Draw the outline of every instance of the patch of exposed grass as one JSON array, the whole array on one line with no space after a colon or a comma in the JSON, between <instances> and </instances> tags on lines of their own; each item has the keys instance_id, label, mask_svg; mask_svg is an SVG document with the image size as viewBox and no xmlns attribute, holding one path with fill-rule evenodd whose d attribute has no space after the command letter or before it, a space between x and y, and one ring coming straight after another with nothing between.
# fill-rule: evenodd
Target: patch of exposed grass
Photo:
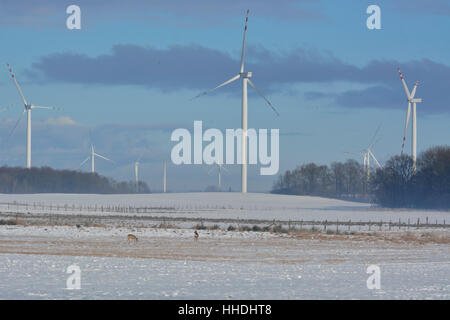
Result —
<instances>
[{"instance_id":1,"label":"patch of exposed grass","mask_svg":"<svg viewBox=\"0 0 450 320\"><path fill-rule=\"evenodd\" d=\"M17 225L17 223L15 219L11 219L3 220L4 219L0 220L0 225Z\"/></svg>"}]
</instances>

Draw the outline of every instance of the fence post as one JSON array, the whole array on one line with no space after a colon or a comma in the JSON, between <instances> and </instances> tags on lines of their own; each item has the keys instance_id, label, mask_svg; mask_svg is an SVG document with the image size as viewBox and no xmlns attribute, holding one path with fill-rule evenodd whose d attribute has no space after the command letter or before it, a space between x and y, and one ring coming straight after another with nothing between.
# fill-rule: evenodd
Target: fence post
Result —
<instances>
[{"instance_id":1,"label":"fence post","mask_svg":"<svg viewBox=\"0 0 450 320\"><path fill-rule=\"evenodd\" d=\"M338 229L339 225L339 221L337 218L336 227L336 233L340 232L339 231L339 227Z\"/></svg>"},{"instance_id":2,"label":"fence post","mask_svg":"<svg viewBox=\"0 0 450 320\"><path fill-rule=\"evenodd\" d=\"M399 217L399 231L401 228L401 221Z\"/></svg>"}]
</instances>

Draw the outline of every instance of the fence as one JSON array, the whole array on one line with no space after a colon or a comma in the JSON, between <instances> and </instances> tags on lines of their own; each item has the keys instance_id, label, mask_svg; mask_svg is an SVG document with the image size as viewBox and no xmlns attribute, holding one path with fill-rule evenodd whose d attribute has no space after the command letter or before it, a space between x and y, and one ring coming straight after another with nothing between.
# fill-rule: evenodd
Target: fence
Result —
<instances>
[{"instance_id":1,"label":"fence","mask_svg":"<svg viewBox=\"0 0 450 320\"><path fill-rule=\"evenodd\" d=\"M0 203L0 213L3 216L9 216L16 217L20 216L27 217L31 211L44 213L45 212L49 219L54 221L60 218L82 218L77 212L83 213L84 219L101 219L102 215L98 216L94 214L103 213L103 215L114 214L114 216L104 217L102 219L113 218L126 218L132 220L141 221L145 220L154 221L160 221L164 223L177 222L189 222L213 224L228 224L249 225L280 226L299 229L313 229L327 231L337 231L335 232L362 230L367 231L406 230L424 228L448 228L450 225L446 224L446 219L431 221L428 216L415 219L409 218L406 220L382 220L376 221L350 220L278 220L248 219L206 218L158 216L154 216L155 213L160 213L175 212L177 208L164 206L146 207L142 207L110 205L76 205L60 204L24 203L12 202L10 203ZM195 211L207 211L211 209L202 208ZM144 214L143 216L131 216L131 214ZM145 214L154 214L152 216L145 216ZM1 208L7 211L1 213ZM59 214L52 214L56 212Z\"/></svg>"}]
</instances>

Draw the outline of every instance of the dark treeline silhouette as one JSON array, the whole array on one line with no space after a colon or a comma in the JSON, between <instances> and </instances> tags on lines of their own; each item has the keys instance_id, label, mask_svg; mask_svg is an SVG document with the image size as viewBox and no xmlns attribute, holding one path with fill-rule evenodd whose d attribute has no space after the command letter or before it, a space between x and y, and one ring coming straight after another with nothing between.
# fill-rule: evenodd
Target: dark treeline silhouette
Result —
<instances>
[{"instance_id":1,"label":"dark treeline silhouette","mask_svg":"<svg viewBox=\"0 0 450 320\"><path fill-rule=\"evenodd\" d=\"M344 163L334 162L329 166L312 163L302 165L293 170L289 170L280 176L273 186L272 193L320 196L343 199L364 200L369 200L385 207L430 208L450 209L450 146L439 146L428 149L417 158L417 169L414 173L413 160L409 155L397 155L390 158L382 169L374 169L370 172L365 172L362 166L355 160L348 160Z\"/></svg>"},{"instance_id":2,"label":"dark treeline silhouette","mask_svg":"<svg viewBox=\"0 0 450 320\"><path fill-rule=\"evenodd\" d=\"M135 182L117 182L112 179L101 176L96 173L95 174L69 170L57 170L47 167L37 168L35 167L28 169L21 167L0 167L0 193L87 193L110 194L122 194L137 193ZM149 193L150 190L145 182L139 182L139 193Z\"/></svg>"},{"instance_id":3,"label":"dark treeline silhouette","mask_svg":"<svg viewBox=\"0 0 450 320\"><path fill-rule=\"evenodd\" d=\"M394 156L388 161L382 170L377 170L371 182L374 200L382 206L391 207L426 208L431 208L450 209L450 147L446 146L439 146L428 149L418 157L416 172L414 172L413 161L411 157L406 155Z\"/></svg>"},{"instance_id":4,"label":"dark treeline silhouette","mask_svg":"<svg viewBox=\"0 0 450 320\"><path fill-rule=\"evenodd\" d=\"M312 163L302 165L293 170L289 170L279 177L278 181L274 185L272 193L319 196L339 198L361 198L366 194L365 190L367 185L362 166L356 160L348 160L344 163L338 162L333 162L329 167L325 165L319 165Z\"/></svg>"}]
</instances>

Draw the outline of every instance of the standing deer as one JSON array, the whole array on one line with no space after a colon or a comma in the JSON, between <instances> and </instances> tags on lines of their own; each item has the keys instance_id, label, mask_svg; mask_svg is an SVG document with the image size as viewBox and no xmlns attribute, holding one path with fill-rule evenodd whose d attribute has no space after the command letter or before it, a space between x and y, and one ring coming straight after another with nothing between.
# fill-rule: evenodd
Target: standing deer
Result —
<instances>
[{"instance_id":1,"label":"standing deer","mask_svg":"<svg viewBox=\"0 0 450 320\"><path fill-rule=\"evenodd\" d=\"M135 235L131 234L128 234L128 240L127 240L128 242L132 241L137 242L138 240L138 239Z\"/></svg>"},{"instance_id":2,"label":"standing deer","mask_svg":"<svg viewBox=\"0 0 450 320\"><path fill-rule=\"evenodd\" d=\"M198 240L199 236L198 232L195 230L194 233L194 239L197 240Z\"/></svg>"}]
</instances>

